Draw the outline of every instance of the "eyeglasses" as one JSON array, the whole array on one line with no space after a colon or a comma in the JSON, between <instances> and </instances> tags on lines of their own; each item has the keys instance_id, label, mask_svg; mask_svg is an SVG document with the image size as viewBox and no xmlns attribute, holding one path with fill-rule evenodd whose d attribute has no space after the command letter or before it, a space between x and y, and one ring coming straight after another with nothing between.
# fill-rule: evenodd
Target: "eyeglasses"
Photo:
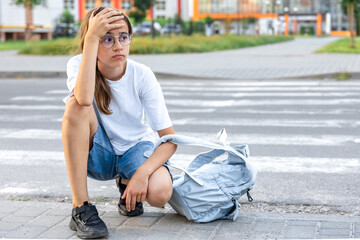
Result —
<instances>
[{"instance_id":1,"label":"eyeglasses","mask_svg":"<svg viewBox=\"0 0 360 240\"><path fill-rule=\"evenodd\" d=\"M106 35L102 38L100 40L101 43L104 48L111 48L114 46L115 42L115 38L118 38L119 42L124 46L129 46L132 40L132 35L128 33L122 33L122 34L118 36Z\"/></svg>"}]
</instances>

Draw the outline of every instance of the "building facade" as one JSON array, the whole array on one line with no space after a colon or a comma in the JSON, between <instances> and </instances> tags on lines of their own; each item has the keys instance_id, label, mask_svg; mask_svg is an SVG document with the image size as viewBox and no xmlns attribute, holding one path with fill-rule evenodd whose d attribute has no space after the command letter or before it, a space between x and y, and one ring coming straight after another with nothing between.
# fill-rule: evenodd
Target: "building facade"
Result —
<instances>
[{"instance_id":1,"label":"building facade","mask_svg":"<svg viewBox=\"0 0 360 240\"><path fill-rule=\"evenodd\" d=\"M303 28L314 28L317 35L323 34L334 35L348 34L348 25L347 16L343 14L337 0L155 0L155 5L147 12L147 20L154 18L174 18L177 14L184 20L192 20L196 21L205 18L209 16L215 20L215 24L221 33L248 34L271 34L285 34L298 33ZM42 4L34 7L33 12L33 31L38 38L43 39L47 39L51 38L51 33L58 20L66 8L74 15L75 21L80 21L85 15L88 10L101 5L116 8L128 13L134 9L132 0L43 0ZM22 6L14 5L15 0L0 0L0 40L3 41L11 39L23 39L25 27L25 10Z\"/></svg>"}]
</instances>

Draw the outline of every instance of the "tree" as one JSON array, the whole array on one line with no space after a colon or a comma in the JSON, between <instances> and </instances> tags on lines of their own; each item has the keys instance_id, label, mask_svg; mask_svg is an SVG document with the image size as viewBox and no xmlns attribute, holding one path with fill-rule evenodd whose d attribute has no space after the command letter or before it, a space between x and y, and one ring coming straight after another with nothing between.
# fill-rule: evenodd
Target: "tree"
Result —
<instances>
[{"instance_id":1,"label":"tree","mask_svg":"<svg viewBox=\"0 0 360 240\"><path fill-rule=\"evenodd\" d=\"M27 40L27 41L31 39L32 31L31 27L33 23L33 18L32 11L34 6L42 3L42 0L16 0L15 4L19 5L23 5L25 9L26 28L25 29L25 40Z\"/></svg>"},{"instance_id":2,"label":"tree","mask_svg":"<svg viewBox=\"0 0 360 240\"><path fill-rule=\"evenodd\" d=\"M134 4L135 10L131 12L130 11L129 17L135 18L134 19L136 24L141 23L146 17L146 11L150 8L152 4L152 0L134 0Z\"/></svg>"},{"instance_id":3,"label":"tree","mask_svg":"<svg viewBox=\"0 0 360 240\"><path fill-rule=\"evenodd\" d=\"M354 41L355 36L354 35L354 14L357 7L357 4L360 4L360 0L341 0L341 2L342 8L344 12L348 17L349 26L350 36L350 46L351 48L355 48Z\"/></svg>"}]
</instances>

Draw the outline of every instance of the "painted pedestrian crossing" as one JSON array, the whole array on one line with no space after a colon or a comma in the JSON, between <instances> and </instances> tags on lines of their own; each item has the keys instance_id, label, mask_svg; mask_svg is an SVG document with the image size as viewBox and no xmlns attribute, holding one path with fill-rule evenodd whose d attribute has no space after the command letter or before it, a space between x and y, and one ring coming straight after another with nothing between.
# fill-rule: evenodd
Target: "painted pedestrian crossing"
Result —
<instances>
[{"instance_id":1,"label":"painted pedestrian crossing","mask_svg":"<svg viewBox=\"0 0 360 240\"><path fill-rule=\"evenodd\" d=\"M213 81L209 82L197 81L162 81L161 83L168 108L176 131L180 134L213 140L216 133L194 131L183 129L190 126L217 129L235 127L241 127L246 128L253 127L261 130L255 133L243 133L239 131L229 132L229 141L233 144L249 144L251 150L251 145L265 145L272 146L279 145L295 148L302 146L319 146L323 147L346 146L356 146L360 144L360 138L358 133L360 125L359 117L359 110L356 105L360 102L360 82L318 82L314 81L284 82L225 82ZM61 146L61 129L43 129L35 128L21 129L21 122L42 121L61 121L61 118L49 114L49 109L60 113L65 109L61 101L63 96L67 94L66 90L49 89L39 96L15 96L10 99L11 104L0 104L0 108L5 112L0 118L0 122L18 122L19 128L0 128L0 139L26 139L34 141L41 140L57 141ZM325 154L321 157L311 158L298 156L284 157L280 156L262 155L255 152L251 158L260 171L271 172L332 172L343 173L348 171L355 172L359 171L359 159L353 158L332 158ZM35 165L59 164L64 166L64 159L62 151L48 151L0 150L0 165L7 165L28 164L36 162ZM355 134L329 134L325 132L317 134L300 134L291 132L293 128L316 129L353 129ZM172 160L185 166L194 154L185 154L180 152L174 155ZM287 134L281 133L260 133L262 128L287 128ZM29 116L22 116L21 111L37 110L36 114ZM6 113L16 109L20 114L13 118ZM338 164L331 169L325 167L331 163ZM281 117L271 118L266 114L275 114ZM322 116L317 119L312 119L308 116ZM292 115L297 115L295 119L287 117ZM246 114L252 114L252 118L246 117ZM298 105L306 106L299 110ZM233 115L224 117L224 113ZM236 100L241 97L245 100ZM274 106L278 108L271 110ZM323 108L328 106L332 108Z\"/></svg>"}]
</instances>

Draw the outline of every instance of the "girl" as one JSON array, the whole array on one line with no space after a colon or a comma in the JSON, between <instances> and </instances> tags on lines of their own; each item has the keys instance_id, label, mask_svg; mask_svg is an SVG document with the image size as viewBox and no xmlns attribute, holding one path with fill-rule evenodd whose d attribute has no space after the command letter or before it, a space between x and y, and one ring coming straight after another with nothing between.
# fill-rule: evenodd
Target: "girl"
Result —
<instances>
[{"instance_id":1,"label":"girl","mask_svg":"<svg viewBox=\"0 0 360 240\"><path fill-rule=\"evenodd\" d=\"M157 131L160 137L169 134L175 134L164 102L164 98L159 84L153 73L148 67L127 58L132 37L132 27L128 17L116 9L100 7L89 11L82 21L80 29L80 47L82 54L72 57L67 64L67 70L68 78L67 83L70 93L64 100L66 104L62 125L62 137L67 169L73 196L73 207L70 228L77 232L77 236L81 238L96 238L108 236L107 227L99 217L95 206L89 203L87 187L87 176L100 180L116 179L121 195L118 207L120 215L135 216L143 213L142 202L146 200L152 206L163 207L172 195L172 178L166 163L176 149L176 145L168 142L161 144L150 157L146 157L144 153L153 149L153 130ZM149 125L143 123L144 111Z\"/></svg>"}]
</instances>

